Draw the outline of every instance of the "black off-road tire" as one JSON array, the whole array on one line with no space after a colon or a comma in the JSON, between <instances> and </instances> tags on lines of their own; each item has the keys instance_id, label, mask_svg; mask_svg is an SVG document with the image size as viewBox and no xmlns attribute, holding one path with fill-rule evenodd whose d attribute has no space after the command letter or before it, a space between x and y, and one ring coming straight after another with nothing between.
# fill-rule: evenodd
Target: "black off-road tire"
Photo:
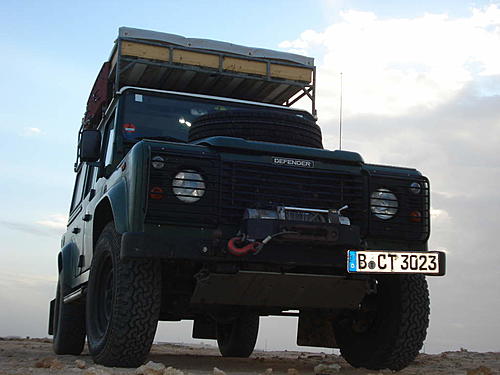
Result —
<instances>
[{"instance_id":1,"label":"black off-road tire","mask_svg":"<svg viewBox=\"0 0 500 375\"><path fill-rule=\"evenodd\" d=\"M95 362L101 365L119 367L137 367L145 361L152 345L158 322L161 300L161 271L160 264L151 260L120 260L120 248L121 236L115 231L114 223L110 222L104 229L97 242L91 268L88 285L86 319L89 350Z\"/></svg>"},{"instance_id":2,"label":"black off-road tire","mask_svg":"<svg viewBox=\"0 0 500 375\"><path fill-rule=\"evenodd\" d=\"M250 140L302 146L323 149L321 130L314 120L298 116L294 114L282 113L275 111L255 111L241 110L239 111L223 111L202 116L193 121L189 131L189 141L191 142L210 137L219 136L224 136L242 138Z\"/></svg>"},{"instance_id":3,"label":"black off-road tire","mask_svg":"<svg viewBox=\"0 0 500 375\"><path fill-rule=\"evenodd\" d=\"M411 363L418 354L426 337L426 333L429 322L430 304L427 283L423 275L389 275L378 278L377 293L366 297L361 306L361 310L339 319L334 323L335 336L342 355L352 366L376 370L387 368L392 370L399 371Z\"/></svg>"},{"instance_id":4,"label":"black off-road tire","mask_svg":"<svg viewBox=\"0 0 500 375\"><path fill-rule=\"evenodd\" d=\"M223 357L238 357L245 358L250 356L254 349L258 335L259 325L259 316L254 314L243 314L235 319L228 322L217 322L217 341L219 349Z\"/></svg>"},{"instance_id":5,"label":"black off-road tire","mask_svg":"<svg viewBox=\"0 0 500 375\"><path fill-rule=\"evenodd\" d=\"M61 284L61 275L60 273L57 287L53 318L53 349L56 354L63 355L68 354L75 355L79 355L83 350L85 342L85 304L77 303L63 304L63 292Z\"/></svg>"}]
</instances>

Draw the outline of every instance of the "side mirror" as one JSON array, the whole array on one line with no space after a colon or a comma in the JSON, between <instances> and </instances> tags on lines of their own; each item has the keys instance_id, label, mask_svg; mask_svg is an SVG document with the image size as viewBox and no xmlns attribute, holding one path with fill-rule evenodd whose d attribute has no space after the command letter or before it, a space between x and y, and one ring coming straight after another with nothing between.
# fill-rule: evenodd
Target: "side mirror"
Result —
<instances>
[{"instance_id":1,"label":"side mirror","mask_svg":"<svg viewBox=\"0 0 500 375\"><path fill-rule=\"evenodd\" d=\"M80 141L80 157L81 161L86 162L95 162L100 159L101 139L101 135L100 131L96 130L83 130Z\"/></svg>"}]
</instances>

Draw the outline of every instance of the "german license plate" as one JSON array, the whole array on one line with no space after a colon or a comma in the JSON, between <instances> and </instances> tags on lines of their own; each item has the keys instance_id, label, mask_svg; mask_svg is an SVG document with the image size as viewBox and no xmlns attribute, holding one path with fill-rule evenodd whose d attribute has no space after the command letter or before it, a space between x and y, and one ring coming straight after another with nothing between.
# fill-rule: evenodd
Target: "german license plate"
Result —
<instances>
[{"instance_id":1,"label":"german license plate","mask_svg":"<svg viewBox=\"0 0 500 375\"><path fill-rule=\"evenodd\" d=\"M348 272L353 273L411 273L434 274L441 274L439 258L439 252L411 252L389 251L359 251L349 250L347 260L348 261L347 268Z\"/></svg>"}]
</instances>

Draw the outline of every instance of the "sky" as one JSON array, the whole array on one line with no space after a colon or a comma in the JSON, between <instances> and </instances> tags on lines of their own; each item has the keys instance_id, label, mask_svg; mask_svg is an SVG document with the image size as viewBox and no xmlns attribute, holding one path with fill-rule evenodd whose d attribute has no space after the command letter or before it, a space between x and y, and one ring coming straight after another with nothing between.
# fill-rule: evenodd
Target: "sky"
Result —
<instances>
[{"instance_id":1,"label":"sky","mask_svg":"<svg viewBox=\"0 0 500 375\"><path fill-rule=\"evenodd\" d=\"M1 28L0 91L0 203L4 213L0 220L0 336L46 336L48 301L53 298L57 276L56 259L66 222L74 179L73 167L77 133L91 86L102 63L108 58L119 26L128 26L304 54L315 58L318 71L318 123L322 128L325 148L338 149L340 73L343 81L343 149L360 152L366 162L415 167L431 180L432 232L429 248L448 252L448 274L443 278L428 278L431 292L431 321L425 346L426 353L450 350L500 351L500 271L500 249L495 235L498 230L500 206L500 155L500 1L422 1L414 2L337 0L283 1L142 1L17 1L3 0L0 5ZM262 318L257 348L295 349L296 320L292 318ZM160 323L156 339L160 341L191 342L191 322Z\"/></svg>"}]
</instances>

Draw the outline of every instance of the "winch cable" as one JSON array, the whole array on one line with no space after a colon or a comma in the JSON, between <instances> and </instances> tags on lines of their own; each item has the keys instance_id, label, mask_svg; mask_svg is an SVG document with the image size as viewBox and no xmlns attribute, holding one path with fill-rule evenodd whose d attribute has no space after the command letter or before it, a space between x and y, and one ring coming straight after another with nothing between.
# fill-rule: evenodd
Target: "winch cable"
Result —
<instances>
[{"instance_id":1,"label":"winch cable","mask_svg":"<svg viewBox=\"0 0 500 375\"><path fill-rule=\"evenodd\" d=\"M237 242L243 242L245 237L241 236L231 238L228 242L228 251L232 254L238 256L243 256L252 253L255 255L259 253L266 244L276 237L287 234L298 234L298 232L292 231L284 231L268 236L261 242L257 241L253 241L242 247L238 247Z\"/></svg>"}]
</instances>

